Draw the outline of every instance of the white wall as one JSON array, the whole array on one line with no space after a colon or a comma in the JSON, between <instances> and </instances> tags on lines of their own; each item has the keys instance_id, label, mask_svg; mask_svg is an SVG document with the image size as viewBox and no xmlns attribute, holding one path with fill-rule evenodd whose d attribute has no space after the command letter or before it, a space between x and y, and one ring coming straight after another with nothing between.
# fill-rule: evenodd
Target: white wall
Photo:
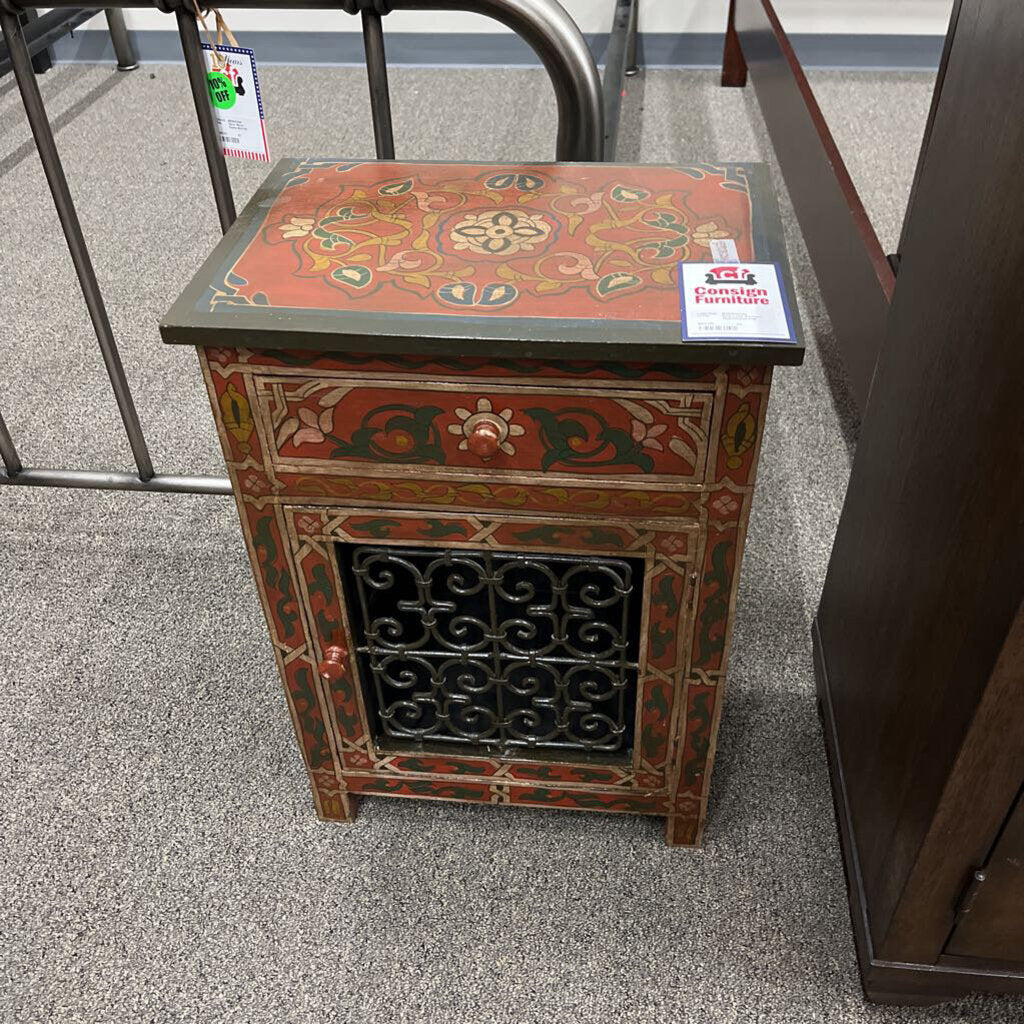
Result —
<instances>
[{"instance_id":1,"label":"white wall","mask_svg":"<svg viewBox=\"0 0 1024 1024\"><path fill-rule=\"evenodd\" d=\"M788 33L828 33L945 35L952 0L774 0L774 5ZM643 32L678 33L721 32L724 25L729 0L640 0L640 27ZM247 30L275 31L357 31L358 19L340 12L306 11L260 11L237 9L223 12L235 33ZM454 12L398 12L387 15L385 26L388 31L445 33L507 31L502 25L481 16ZM606 32L610 29L614 0L560 0L585 33ZM129 9L124 12L129 28L174 30L174 18L152 9ZM102 22L93 20L88 27L101 27Z\"/></svg>"}]
</instances>

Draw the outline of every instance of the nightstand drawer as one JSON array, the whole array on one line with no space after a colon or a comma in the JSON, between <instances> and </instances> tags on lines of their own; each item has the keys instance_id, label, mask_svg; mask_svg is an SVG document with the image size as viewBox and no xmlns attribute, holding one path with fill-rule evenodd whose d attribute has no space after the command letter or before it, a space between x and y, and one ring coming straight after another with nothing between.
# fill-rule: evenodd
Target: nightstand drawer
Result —
<instances>
[{"instance_id":1,"label":"nightstand drawer","mask_svg":"<svg viewBox=\"0 0 1024 1024\"><path fill-rule=\"evenodd\" d=\"M560 387L518 387L376 382L332 378L258 375L253 382L271 461L284 468L351 474L356 466L390 474L407 467L429 468L430 476L472 477L513 475L621 478L633 482L701 483L705 478L714 394L710 391L602 391L595 393Z\"/></svg>"}]
</instances>

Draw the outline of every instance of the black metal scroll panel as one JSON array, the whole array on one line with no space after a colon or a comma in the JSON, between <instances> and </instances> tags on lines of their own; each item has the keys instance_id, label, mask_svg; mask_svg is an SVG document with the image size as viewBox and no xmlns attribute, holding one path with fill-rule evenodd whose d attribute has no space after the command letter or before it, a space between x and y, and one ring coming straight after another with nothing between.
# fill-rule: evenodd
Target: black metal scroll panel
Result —
<instances>
[{"instance_id":1,"label":"black metal scroll panel","mask_svg":"<svg viewBox=\"0 0 1024 1024\"><path fill-rule=\"evenodd\" d=\"M562 666L554 663L510 664L496 677L480 661L453 658L440 664L418 656L371 656L379 720L386 736L398 740L436 742L502 751L518 748L617 753L623 750L629 737L623 706L635 697L635 679L630 692L630 680L606 667Z\"/></svg>"},{"instance_id":2,"label":"black metal scroll panel","mask_svg":"<svg viewBox=\"0 0 1024 1024\"><path fill-rule=\"evenodd\" d=\"M360 560L352 569L362 588L392 595L402 618L387 616L364 622L368 642L400 653L432 646L447 652L475 654L488 650L497 641L505 652L518 657L551 657L562 647L564 660L588 662L623 658L627 647L626 621L617 625L599 619L598 612L617 606L624 616L628 609L625 599L632 593L632 568L627 562L546 555L543 559L527 555L446 551L430 559L404 557L394 549L360 549ZM465 599L489 597L487 620L464 613L465 608L475 603ZM506 613L498 623L496 612L499 605Z\"/></svg>"},{"instance_id":3,"label":"black metal scroll panel","mask_svg":"<svg viewBox=\"0 0 1024 1024\"><path fill-rule=\"evenodd\" d=\"M534 556L504 552L436 551L361 547L352 552L351 570L362 624L357 646L371 677L379 721L386 736L410 740L434 740L502 749L520 747L619 752L630 737L637 667L630 617L635 611L633 568L627 561L552 555Z\"/></svg>"}]
</instances>

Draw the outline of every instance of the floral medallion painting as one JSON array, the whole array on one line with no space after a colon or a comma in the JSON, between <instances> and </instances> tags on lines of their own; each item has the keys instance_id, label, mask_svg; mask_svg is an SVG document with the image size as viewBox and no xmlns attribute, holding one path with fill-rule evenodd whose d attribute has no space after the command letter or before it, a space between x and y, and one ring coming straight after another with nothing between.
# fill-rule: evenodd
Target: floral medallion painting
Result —
<instances>
[{"instance_id":1,"label":"floral medallion painting","mask_svg":"<svg viewBox=\"0 0 1024 1024\"><path fill-rule=\"evenodd\" d=\"M288 166L264 217L237 257L224 267L204 301L204 308L250 305L271 309L335 310L341 307L368 313L669 322L679 321L677 266L680 260L710 260L713 240L732 238L741 259L752 259L755 253L749 180L741 165L624 168L607 165L534 165L512 173L499 167L461 164L339 163L304 160Z\"/></svg>"}]
</instances>

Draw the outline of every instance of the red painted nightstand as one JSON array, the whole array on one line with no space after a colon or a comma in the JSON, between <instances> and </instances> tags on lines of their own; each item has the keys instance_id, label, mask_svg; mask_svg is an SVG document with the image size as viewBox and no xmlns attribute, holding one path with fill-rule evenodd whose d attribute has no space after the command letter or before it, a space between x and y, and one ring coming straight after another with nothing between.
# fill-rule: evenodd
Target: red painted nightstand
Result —
<instances>
[{"instance_id":1,"label":"red painted nightstand","mask_svg":"<svg viewBox=\"0 0 1024 1024\"><path fill-rule=\"evenodd\" d=\"M800 363L800 343L682 341L678 262L712 262L711 245L732 239L738 261L777 263L792 294L777 211L763 167L737 164L664 167L363 163L307 160L280 163L165 319L164 340L198 346L256 577L320 815L350 820L359 795L384 795L665 815L671 844L699 845L722 698L732 615L773 363Z\"/></svg>"}]
</instances>

